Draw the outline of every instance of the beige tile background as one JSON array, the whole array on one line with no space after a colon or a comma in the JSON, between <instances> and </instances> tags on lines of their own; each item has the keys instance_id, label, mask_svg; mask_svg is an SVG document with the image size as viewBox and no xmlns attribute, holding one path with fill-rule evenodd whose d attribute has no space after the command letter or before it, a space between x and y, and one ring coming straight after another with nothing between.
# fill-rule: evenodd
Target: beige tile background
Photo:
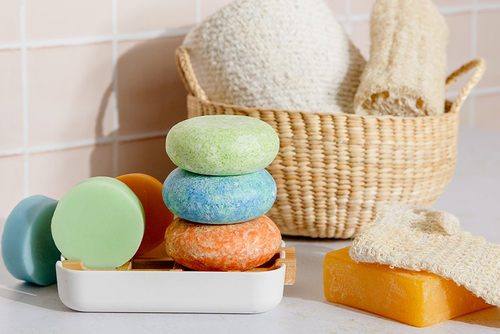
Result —
<instances>
[{"instance_id":1,"label":"beige tile background","mask_svg":"<svg viewBox=\"0 0 500 334\"><path fill-rule=\"evenodd\" d=\"M26 41L59 39L112 34L112 1L108 0L95 0L77 1L55 0L43 0L45 1L27 0L24 7L25 17Z\"/></svg>"},{"instance_id":2,"label":"beige tile background","mask_svg":"<svg viewBox=\"0 0 500 334\"><path fill-rule=\"evenodd\" d=\"M40 1L1 0L0 5L0 184L0 221L7 216L17 202L30 195L41 194L58 199L75 184L89 177L100 175L115 176L132 172L148 173L162 181L174 167L164 151L164 136L173 125L186 118L185 91L175 68L174 51L190 28L233 0L195 0L175 1L153 0L98 0L76 1L52 0ZM447 20L450 30L448 53L449 73L471 59L481 55L488 61L488 69L485 77L466 102L461 112L461 124L500 133L500 0L434 0ZM369 17L373 0L326 0L353 41L365 56L369 56ZM450 89L449 99L459 91L465 80L461 80Z\"/></svg>"},{"instance_id":3,"label":"beige tile background","mask_svg":"<svg viewBox=\"0 0 500 334\"><path fill-rule=\"evenodd\" d=\"M21 50L6 50L0 52L0 143L0 151L19 148L23 146L23 124L22 101Z\"/></svg>"}]
</instances>

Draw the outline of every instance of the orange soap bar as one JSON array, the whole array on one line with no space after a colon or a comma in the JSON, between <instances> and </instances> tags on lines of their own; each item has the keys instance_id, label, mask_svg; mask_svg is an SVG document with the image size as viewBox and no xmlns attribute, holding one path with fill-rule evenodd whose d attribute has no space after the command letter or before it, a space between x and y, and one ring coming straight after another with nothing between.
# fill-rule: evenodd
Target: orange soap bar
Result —
<instances>
[{"instance_id":1,"label":"orange soap bar","mask_svg":"<svg viewBox=\"0 0 500 334\"><path fill-rule=\"evenodd\" d=\"M145 229L143 238L139 248L134 256L137 257L143 255L154 249L158 246L163 243L165 230L172 223L174 216L164 203L162 195L163 184L155 178L145 174L135 173L118 176L116 179L124 183L133 191L140 201L143 207L145 214Z\"/></svg>"},{"instance_id":2,"label":"orange soap bar","mask_svg":"<svg viewBox=\"0 0 500 334\"><path fill-rule=\"evenodd\" d=\"M264 215L249 221L241 223L218 225L193 223L177 217L167 229L165 235L165 245L167 254L178 263L190 269L208 271L245 271L259 266L270 260L281 245L281 235L279 230L272 220Z\"/></svg>"},{"instance_id":3,"label":"orange soap bar","mask_svg":"<svg viewBox=\"0 0 500 334\"><path fill-rule=\"evenodd\" d=\"M432 273L412 271L396 268L392 269L387 265L371 263L357 263L349 257L349 247L335 251L326 254L323 265L324 294L328 301L350 306L418 327L426 327L468 313L492 306L462 286L458 286L454 281L445 279Z\"/></svg>"}]
</instances>

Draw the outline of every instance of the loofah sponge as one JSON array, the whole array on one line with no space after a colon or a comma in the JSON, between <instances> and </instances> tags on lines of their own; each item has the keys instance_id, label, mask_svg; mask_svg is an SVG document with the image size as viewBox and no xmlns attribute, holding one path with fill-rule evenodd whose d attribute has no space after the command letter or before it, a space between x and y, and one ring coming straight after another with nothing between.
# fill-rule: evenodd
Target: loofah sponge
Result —
<instances>
[{"instance_id":1,"label":"loofah sponge","mask_svg":"<svg viewBox=\"0 0 500 334\"><path fill-rule=\"evenodd\" d=\"M370 59L363 73L358 91L355 96L354 107L356 114L369 115L419 116L444 114L444 104L446 64L446 47L448 35L448 29L444 19L435 5L429 0L377 0L372 11L370 23L370 34L371 40Z\"/></svg>"},{"instance_id":2,"label":"loofah sponge","mask_svg":"<svg viewBox=\"0 0 500 334\"><path fill-rule=\"evenodd\" d=\"M500 306L500 245L489 242L481 237L473 237L470 233L461 231L458 219L451 214L418 206L402 204L393 204L379 208L375 220L366 226L362 234L355 238L349 253L352 259L360 262L379 263L405 269L417 271L424 270L454 281L458 284L463 286L492 305Z\"/></svg>"},{"instance_id":3,"label":"loofah sponge","mask_svg":"<svg viewBox=\"0 0 500 334\"><path fill-rule=\"evenodd\" d=\"M186 36L183 45L189 52L193 68L200 85L206 93L209 100L234 105L263 108L340 113L344 112L353 113L353 102L365 61L359 51L350 41L324 0L237 0L219 11L195 28Z\"/></svg>"}]
</instances>

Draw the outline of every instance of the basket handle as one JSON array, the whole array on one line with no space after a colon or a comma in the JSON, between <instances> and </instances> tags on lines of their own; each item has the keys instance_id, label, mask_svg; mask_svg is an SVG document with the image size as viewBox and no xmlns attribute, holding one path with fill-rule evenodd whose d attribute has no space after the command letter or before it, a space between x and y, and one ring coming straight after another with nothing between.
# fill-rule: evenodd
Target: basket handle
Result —
<instances>
[{"instance_id":1,"label":"basket handle","mask_svg":"<svg viewBox=\"0 0 500 334\"><path fill-rule=\"evenodd\" d=\"M477 58L465 64L446 78L446 90L464 74L474 68L476 69L451 105L450 112L454 112L460 109L460 108L472 90L477 84L482 77L486 69L486 61L482 58ZM203 101L207 101L207 96L206 94L199 84L192 67L188 50L182 46L179 46L176 50L176 58L178 70L185 86L189 93L194 96Z\"/></svg>"},{"instance_id":2,"label":"basket handle","mask_svg":"<svg viewBox=\"0 0 500 334\"><path fill-rule=\"evenodd\" d=\"M465 85L461 90L459 94L455 100L451 105L450 112L454 112L458 111L472 90L481 79L486 69L486 61L482 58L477 58L465 64L457 70L447 77L446 82L445 89L448 90L452 84L458 80L462 75L474 68L476 69Z\"/></svg>"},{"instance_id":3,"label":"basket handle","mask_svg":"<svg viewBox=\"0 0 500 334\"><path fill-rule=\"evenodd\" d=\"M186 88L190 94L203 101L207 101L207 96L206 94L199 84L192 67L189 54L187 49L181 46L176 49L176 59L177 67L183 82Z\"/></svg>"}]
</instances>

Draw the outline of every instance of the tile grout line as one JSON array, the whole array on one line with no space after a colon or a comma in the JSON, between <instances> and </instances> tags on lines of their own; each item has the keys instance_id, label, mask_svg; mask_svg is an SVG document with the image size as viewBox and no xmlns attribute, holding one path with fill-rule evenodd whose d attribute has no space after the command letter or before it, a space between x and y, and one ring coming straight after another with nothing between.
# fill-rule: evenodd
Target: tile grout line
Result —
<instances>
[{"instance_id":1,"label":"tile grout line","mask_svg":"<svg viewBox=\"0 0 500 334\"><path fill-rule=\"evenodd\" d=\"M477 10L478 11L484 11L495 10L499 10L500 8L500 1L489 3L480 4L476 1L474 6Z\"/></svg>"},{"instance_id":2,"label":"tile grout line","mask_svg":"<svg viewBox=\"0 0 500 334\"><path fill-rule=\"evenodd\" d=\"M500 94L500 86L496 86L498 87L475 88L470 92L469 97L482 96L489 95ZM445 93L445 97L448 98L452 98L457 96L460 92L461 91L449 91Z\"/></svg>"},{"instance_id":3,"label":"tile grout line","mask_svg":"<svg viewBox=\"0 0 500 334\"><path fill-rule=\"evenodd\" d=\"M113 176L116 177L118 176L119 156L119 142L118 137L119 127L118 84L118 67L117 69L118 61L118 50L117 27L117 0L112 0L112 36L113 34L112 43L112 57L113 79L112 77L113 85L113 90L114 94L113 103L113 128L112 132L113 154L113 164L112 168Z\"/></svg>"},{"instance_id":4,"label":"tile grout line","mask_svg":"<svg viewBox=\"0 0 500 334\"><path fill-rule=\"evenodd\" d=\"M119 34L99 36L87 36L63 39L59 39L35 41L24 41L25 47L28 49L51 47L81 45L100 43L107 42L112 42L115 38L119 41L140 40L183 35L190 31L193 27L168 30L148 31L143 32ZM477 1L473 0L473 5L462 5L443 7L439 8L440 14L449 15L473 11L476 13L481 11L496 10L500 10L500 2L484 4L478 4ZM370 14L351 14L351 0L343 0L346 7L346 15L342 15L336 16L339 21L345 21L349 26L355 22L369 21ZM7 43L5 44L0 44L0 50L21 49L21 43ZM198 25L201 21L201 14L202 0L196 0L196 21Z\"/></svg>"},{"instance_id":5,"label":"tile grout line","mask_svg":"<svg viewBox=\"0 0 500 334\"><path fill-rule=\"evenodd\" d=\"M116 36L111 35L95 36L89 36L70 38L45 40L25 42L26 49L33 49L54 47L75 46L111 42L115 39L119 41L144 40L167 37L172 37L184 35L192 29L192 27L178 29L166 30L151 31L132 33L116 34ZM6 44L0 44L0 51L5 50L21 49L21 43L8 43Z\"/></svg>"},{"instance_id":6,"label":"tile grout line","mask_svg":"<svg viewBox=\"0 0 500 334\"><path fill-rule=\"evenodd\" d=\"M469 103L469 111L468 124L470 127L475 129L476 128L474 124L475 119L474 114L475 114L476 98L475 96L470 96Z\"/></svg>"},{"instance_id":7,"label":"tile grout line","mask_svg":"<svg viewBox=\"0 0 500 334\"><path fill-rule=\"evenodd\" d=\"M346 34L351 37L352 29L351 10L351 2L350 0L346 0L344 1L345 9L345 26Z\"/></svg>"},{"instance_id":8,"label":"tile grout line","mask_svg":"<svg viewBox=\"0 0 500 334\"><path fill-rule=\"evenodd\" d=\"M472 0L471 23L471 59L475 59L477 56L477 34L478 12L478 0ZM469 110L468 125L475 129L475 106L476 94L474 94L470 97L469 106Z\"/></svg>"},{"instance_id":9,"label":"tile grout line","mask_svg":"<svg viewBox=\"0 0 500 334\"><path fill-rule=\"evenodd\" d=\"M120 143L123 142L150 139L166 136L169 130L161 130L163 131L148 132L121 136L117 135L116 138L112 137L105 137L83 140L63 143L49 144L31 147L28 149L28 153L41 153L65 150L105 144L113 143L115 140ZM11 149L0 152L0 156L17 155L21 153L23 149Z\"/></svg>"},{"instance_id":10,"label":"tile grout line","mask_svg":"<svg viewBox=\"0 0 500 334\"><path fill-rule=\"evenodd\" d=\"M143 40L166 37L172 37L184 35L191 30L194 26L190 26L186 28L173 29L169 30L149 31L134 33L130 33L118 34L118 32L116 37L118 41Z\"/></svg>"},{"instance_id":11,"label":"tile grout line","mask_svg":"<svg viewBox=\"0 0 500 334\"><path fill-rule=\"evenodd\" d=\"M202 10L202 4L201 0L196 0L196 25L197 25L201 23L201 19L202 15L201 16Z\"/></svg>"},{"instance_id":12,"label":"tile grout line","mask_svg":"<svg viewBox=\"0 0 500 334\"><path fill-rule=\"evenodd\" d=\"M22 156L24 151L23 147L20 148L8 149L1 151L0 152L0 158L2 157L21 156ZM24 177L23 178L24 180ZM24 190L23 191L24 193Z\"/></svg>"},{"instance_id":13,"label":"tile grout line","mask_svg":"<svg viewBox=\"0 0 500 334\"><path fill-rule=\"evenodd\" d=\"M471 11L473 6L471 5L459 5L455 6L451 6L438 8L439 13L441 13L443 15L450 15L457 14L466 13Z\"/></svg>"},{"instance_id":14,"label":"tile grout line","mask_svg":"<svg viewBox=\"0 0 500 334\"><path fill-rule=\"evenodd\" d=\"M0 51L17 50L21 49L21 43L7 43L3 44L0 44Z\"/></svg>"},{"instance_id":15,"label":"tile grout line","mask_svg":"<svg viewBox=\"0 0 500 334\"><path fill-rule=\"evenodd\" d=\"M348 17L347 17L351 23L355 23L369 21L370 19L370 15L372 14L354 14L350 13ZM346 16L340 15L342 16L338 16L337 18L339 21L344 20L346 20Z\"/></svg>"},{"instance_id":16,"label":"tile grout line","mask_svg":"<svg viewBox=\"0 0 500 334\"><path fill-rule=\"evenodd\" d=\"M29 128L28 98L27 69L27 58L26 37L26 27L25 6L26 8L25 0L20 0L20 27L21 49L21 62L22 102L23 135L23 145L22 149L23 159L23 180L24 178L23 194L25 198L29 196L30 191L29 182L29 162L30 158L28 150L29 146Z\"/></svg>"}]
</instances>

